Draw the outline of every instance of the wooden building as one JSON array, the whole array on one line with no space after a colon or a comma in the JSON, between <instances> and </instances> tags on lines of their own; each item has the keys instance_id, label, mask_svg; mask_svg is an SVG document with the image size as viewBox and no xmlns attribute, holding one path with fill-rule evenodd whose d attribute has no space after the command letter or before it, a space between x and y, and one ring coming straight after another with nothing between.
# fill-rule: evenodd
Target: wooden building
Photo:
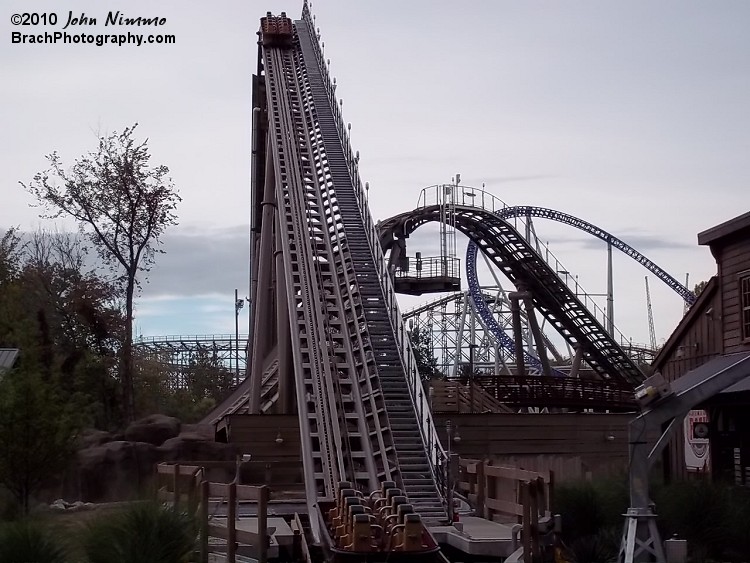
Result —
<instances>
[{"instance_id":1,"label":"wooden building","mask_svg":"<svg viewBox=\"0 0 750 563\"><path fill-rule=\"evenodd\" d=\"M717 274L710 279L686 315L669 338L652 364L655 371L659 371L670 381L674 381L689 371L718 356L750 352L750 211L698 234L698 244L708 246L717 263ZM702 413L693 411L682 429L672 440L666 453L665 466L668 478L686 478L695 472L710 471L714 479L750 485L750 381L749 377L712 398L701 406L708 416L708 435L695 434L693 422L702 422Z\"/></svg>"}]
</instances>

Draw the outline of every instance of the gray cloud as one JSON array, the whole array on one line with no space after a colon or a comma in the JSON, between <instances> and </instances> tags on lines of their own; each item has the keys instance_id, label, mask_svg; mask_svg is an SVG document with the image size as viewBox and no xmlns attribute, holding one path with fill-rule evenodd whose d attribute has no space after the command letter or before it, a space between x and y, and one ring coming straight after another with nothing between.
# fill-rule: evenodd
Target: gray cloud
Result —
<instances>
[{"instance_id":1,"label":"gray cloud","mask_svg":"<svg viewBox=\"0 0 750 563\"><path fill-rule=\"evenodd\" d=\"M237 287L243 296L247 293L249 284L249 234L245 226L210 229L190 228L177 228L165 234L162 248L165 253L157 256L155 264L148 276L149 280L143 287L143 296L173 295L230 294Z\"/></svg>"},{"instance_id":2,"label":"gray cloud","mask_svg":"<svg viewBox=\"0 0 750 563\"><path fill-rule=\"evenodd\" d=\"M612 234L635 249L644 254L652 250L692 250L696 246L675 240L671 240L655 234L641 233L625 233ZM595 237L582 235L578 236L555 235L554 240L554 245L572 245L578 248L585 249L600 249L605 248L605 242Z\"/></svg>"}]
</instances>

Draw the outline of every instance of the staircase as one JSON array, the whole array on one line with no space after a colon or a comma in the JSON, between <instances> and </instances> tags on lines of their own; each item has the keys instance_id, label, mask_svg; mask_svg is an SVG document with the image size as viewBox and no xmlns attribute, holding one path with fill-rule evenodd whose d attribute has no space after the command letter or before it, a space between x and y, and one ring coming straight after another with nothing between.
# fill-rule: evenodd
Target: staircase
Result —
<instances>
[{"instance_id":1,"label":"staircase","mask_svg":"<svg viewBox=\"0 0 750 563\"><path fill-rule=\"evenodd\" d=\"M325 148L329 171L334 185L336 198L345 227L343 245L349 250L369 336L372 358L387 413L387 418L396 454L398 471L402 488L415 510L427 523L446 519L446 513L442 498L436 486L431 466L426 453L413 403L410 394L389 313L375 266L373 250L366 231L355 192L325 83L317 62L309 29L305 23L295 22L296 29L307 72L307 77L314 101L318 124Z\"/></svg>"}]
</instances>

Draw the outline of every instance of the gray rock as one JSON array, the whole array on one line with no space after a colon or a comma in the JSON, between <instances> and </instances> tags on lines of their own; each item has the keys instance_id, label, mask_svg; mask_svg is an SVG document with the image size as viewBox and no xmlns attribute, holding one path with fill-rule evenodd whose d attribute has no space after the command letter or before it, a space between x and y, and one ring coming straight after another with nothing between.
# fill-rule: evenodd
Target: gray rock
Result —
<instances>
[{"instance_id":1,"label":"gray rock","mask_svg":"<svg viewBox=\"0 0 750 563\"><path fill-rule=\"evenodd\" d=\"M86 429L80 434L78 441L82 449L94 446L98 446L114 440L114 436L110 433L105 431L94 429Z\"/></svg>"},{"instance_id":2,"label":"gray rock","mask_svg":"<svg viewBox=\"0 0 750 563\"><path fill-rule=\"evenodd\" d=\"M180 421L176 418L158 414L154 414L134 422L125 430L125 440L133 442L144 442L158 446L162 444L167 440L178 436L180 432Z\"/></svg>"}]
</instances>

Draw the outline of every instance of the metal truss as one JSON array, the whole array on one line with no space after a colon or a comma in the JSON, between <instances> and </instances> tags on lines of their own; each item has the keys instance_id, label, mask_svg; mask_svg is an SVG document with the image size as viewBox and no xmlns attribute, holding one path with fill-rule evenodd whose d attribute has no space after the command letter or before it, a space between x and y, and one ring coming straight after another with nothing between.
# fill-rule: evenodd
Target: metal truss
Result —
<instances>
[{"instance_id":1,"label":"metal truss","mask_svg":"<svg viewBox=\"0 0 750 563\"><path fill-rule=\"evenodd\" d=\"M509 223L490 211L458 204L455 208L455 226L478 245L495 266L522 291L528 291L536 308L571 346L581 351L584 360L604 379L620 379L634 386L643 380L643 373L581 301L577 295L561 281L557 274L534 249ZM432 205L391 218L381 223L382 241L385 247L390 247L395 239L404 239L423 223L441 220L441 205Z\"/></svg>"},{"instance_id":2,"label":"metal truss","mask_svg":"<svg viewBox=\"0 0 750 563\"><path fill-rule=\"evenodd\" d=\"M528 226L532 217L543 218L572 226L600 239L609 245L611 259L611 248L615 248L633 259L655 275L683 298L688 306L694 302L695 295L668 273L634 248L617 237L588 222L568 214L546 208L527 206L519 206L505 207L493 204L492 212L503 219L525 218ZM575 292L583 301L587 308L599 317L608 329L611 335L616 337L622 347L633 346L631 342L615 328L612 310L605 312L575 283ZM478 245L470 240L466 255L466 267L469 287L473 296L478 296L479 284L476 269ZM550 258L549 252L542 252L537 239L536 244L540 256L545 256L548 262L554 261L554 271L565 271L553 256ZM481 318L491 322L492 314L486 306L479 302L477 309ZM478 200L483 204L487 198L483 197Z\"/></svg>"},{"instance_id":3,"label":"metal truss","mask_svg":"<svg viewBox=\"0 0 750 563\"><path fill-rule=\"evenodd\" d=\"M471 296L468 291L455 293L410 310L403 315L411 330L417 330L430 336L426 340L432 354L437 359L440 372L449 377L458 376L462 367L472 365L477 371L494 374L512 374L515 368L513 352L499 340L496 330L490 330L476 313ZM481 298L490 310L495 320L493 326L499 327L507 338L512 338L507 333L512 331L509 300L502 287L482 288ZM523 326L524 348L533 350L535 346L532 333L528 326L526 311L521 316ZM571 357L563 358L552 342L544 335L545 346L556 363L570 362ZM535 359L531 373L541 373L537 367L539 361Z\"/></svg>"}]
</instances>

